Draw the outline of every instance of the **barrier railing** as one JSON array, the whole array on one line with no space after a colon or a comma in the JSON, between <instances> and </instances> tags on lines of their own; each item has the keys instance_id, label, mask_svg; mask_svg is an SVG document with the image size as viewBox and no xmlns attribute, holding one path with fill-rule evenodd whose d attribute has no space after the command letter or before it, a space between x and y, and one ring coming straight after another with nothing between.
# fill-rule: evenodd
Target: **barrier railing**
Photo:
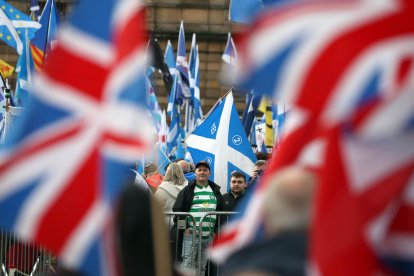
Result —
<instances>
[{"instance_id":1,"label":"barrier railing","mask_svg":"<svg viewBox=\"0 0 414 276\"><path fill-rule=\"evenodd\" d=\"M14 234L0 228L0 265L1 263L0 275L16 276L19 275L43 275L50 274L50 272L55 272L54 266L58 265L56 259L54 257L39 246L31 243L22 241Z\"/></svg>"},{"instance_id":2,"label":"barrier railing","mask_svg":"<svg viewBox=\"0 0 414 276\"><path fill-rule=\"evenodd\" d=\"M182 250L182 233L185 231L187 223L187 217L191 220L194 225L196 221L194 217L190 213L184 212L167 212L163 214L166 216L167 220L168 229L170 230L170 241L172 252L173 259L174 263L181 263ZM191 256L191 266L195 268L195 261L194 263L195 258L194 241L197 239L195 231L192 234L192 240L193 244ZM177 216L175 219L175 224L174 221L174 217Z\"/></svg>"},{"instance_id":3,"label":"barrier railing","mask_svg":"<svg viewBox=\"0 0 414 276\"><path fill-rule=\"evenodd\" d=\"M237 212L226 212L220 211L222 212L209 212L204 215L201 219L200 221L200 225L202 225L205 220L209 217L214 216L216 216L217 229L217 233L215 234L219 235L222 226L226 224L229 220L230 216L239 213ZM207 267L208 265L208 275L218 275L219 273L219 268L215 266L213 271L211 262L208 262ZM197 271L197 275L200 275L202 270L201 263L201 258L198 258ZM202 233L200 230L198 238L201 243L202 237ZM199 246L198 251L198 256L201 256L201 250L202 250L201 246ZM209 243L211 243L214 237L209 236Z\"/></svg>"},{"instance_id":4,"label":"barrier railing","mask_svg":"<svg viewBox=\"0 0 414 276\"><path fill-rule=\"evenodd\" d=\"M188 217L196 226L196 222L194 218L190 213L182 212L179 213L169 212L168 213L164 213L166 217L166 223L168 224L170 231L170 240L174 240L176 242L171 242L174 260L175 263L180 266L182 261L180 257L184 252L181 250L183 241L180 235L182 236L187 226L186 221ZM197 230L192 232L191 263L191 270L198 275L200 275L203 269L201 264L202 246L201 246L203 239L201 231ZM216 229L210 231L219 233L222 226L227 223L231 215L238 213L236 212L207 212L201 219L199 225L206 221L208 217L216 216ZM208 275L218 275L218 270L220 269L208 262L207 267ZM176 220L174 225L173 216L180 216L181 219ZM213 236L209 236L208 243L212 242ZM173 230L176 226L177 231ZM196 255L197 259L195 260Z\"/></svg>"}]
</instances>

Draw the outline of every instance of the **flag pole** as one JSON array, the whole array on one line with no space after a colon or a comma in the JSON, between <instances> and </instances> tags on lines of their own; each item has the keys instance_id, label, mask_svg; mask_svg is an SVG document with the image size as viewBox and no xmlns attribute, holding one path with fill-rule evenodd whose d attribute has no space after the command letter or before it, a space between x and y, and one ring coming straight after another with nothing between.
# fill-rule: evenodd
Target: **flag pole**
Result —
<instances>
[{"instance_id":1,"label":"flag pole","mask_svg":"<svg viewBox=\"0 0 414 276\"><path fill-rule=\"evenodd\" d=\"M198 127L201 123L205 121L210 114L215 110L218 105L233 89L233 87L232 87L221 97L220 97L214 105L209 111L208 113L204 115L202 119L198 121L191 131L180 141L180 144L173 148L173 149L169 155L168 155L166 160L163 161L159 167L158 167L156 172L158 172L160 168L164 166L165 162L170 159L171 156L177 151L180 146L185 143L185 141L189 135L191 135Z\"/></svg>"}]
</instances>

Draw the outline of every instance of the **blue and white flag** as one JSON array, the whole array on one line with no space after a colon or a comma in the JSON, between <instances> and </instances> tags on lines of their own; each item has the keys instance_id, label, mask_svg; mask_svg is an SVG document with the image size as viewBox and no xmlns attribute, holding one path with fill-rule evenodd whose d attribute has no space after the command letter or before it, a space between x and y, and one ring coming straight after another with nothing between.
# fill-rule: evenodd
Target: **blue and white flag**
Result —
<instances>
[{"instance_id":1,"label":"blue and white flag","mask_svg":"<svg viewBox=\"0 0 414 276\"><path fill-rule=\"evenodd\" d=\"M231 33L228 33L228 38L224 52L222 56L223 61L224 61L228 64L234 66L237 58L237 52Z\"/></svg>"},{"instance_id":2,"label":"blue and white flag","mask_svg":"<svg viewBox=\"0 0 414 276\"><path fill-rule=\"evenodd\" d=\"M257 110L261 101L261 97L260 95L258 96L253 93L255 92L252 92L248 94L248 98L247 100L245 109L242 116L242 123L244 127L247 136L249 137L251 133L253 122L257 112Z\"/></svg>"},{"instance_id":3,"label":"blue and white flag","mask_svg":"<svg viewBox=\"0 0 414 276\"><path fill-rule=\"evenodd\" d=\"M169 68L170 73L173 77L175 75L176 69L176 59L175 57L173 48L171 43L169 39L165 50L164 58Z\"/></svg>"},{"instance_id":4,"label":"blue and white flag","mask_svg":"<svg viewBox=\"0 0 414 276\"><path fill-rule=\"evenodd\" d=\"M18 54L21 55L23 50L23 44L22 40L26 29L28 30L28 39L33 38L35 33L41 26L38 22L33 21L29 16L23 13L8 3L3 0L0 0L0 39L10 46L17 49Z\"/></svg>"},{"instance_id":5,"label":"blue and white flag","mask_svg":"<svg viewBox=\"0 0 414 276\"><path fill-rule=\"evenodd\" d=\"M159 131L161 126L162 115L162 111L159 105L154 89L150 80L147 76L145 76L148 101L148 106L154 119L157 131Z\"/></svg>"},{"instance_id":6,"label":"blue and white flag","mask_svg":"<svg viewBox=\"0 0 414 276\"><path fill-rule=\"evenodd\" d=\"M191 95L190 91L189 74L189 67L187 58L186 54L185 33L184 29L183 20L180 25L177 53L176 64L177 73L179 76L178 81L180 89L177 89L177 93L181 99L182 97L189 98Z\"/></svg>"},{"instance_id":7,"label":"blue and white flag","mask_svg":"<svg viewBox=\"0 0 414 276\"><path fill-rule=\"evenodd\" d=\"M256 161L256 158L242 126L236 109L234 103L232 91L230 92L225 99L221 101L204 121L196 128L194 132L187 137L185 141L195 163L203 160L210 164L211 170L211 174L210 179L221 186L221 192L224 193L228 191L230 187L230 174L236 170L244 173L250 175Z\"/></svg>"},{"instance_id":8,"label":"blue and white flag","mask_svg":"<svg viewBox=\"0 0 414 276\"><path fill-rule=\"evenodd\" d=\"M200 121L202 117L202 111L200 101L200 76L199 63L198 46L196 43L196 36L194 33L193 35L190 56L190 60L189 65L191 97L187 100L185 119L185 130L188 132L192 131L198 121Z\"/></svg>"},{"instance_id":9,"label":"blue and white flag","mask_svg":"<svg viewBox=\"0 0 414 276\"><path fill-rule=\"evenodd\" d=\"M18 74L16 86L16 90L15 97L16 105L20 106L24 106L28 99L29 95L30 87L32 84L32 72L34 72L34 62L32 54L30 47L28 36L28 31L26 30L26 34L23 39L23 52L19 57L17 63L16 71Z\"/></svg>"}]
</instances>

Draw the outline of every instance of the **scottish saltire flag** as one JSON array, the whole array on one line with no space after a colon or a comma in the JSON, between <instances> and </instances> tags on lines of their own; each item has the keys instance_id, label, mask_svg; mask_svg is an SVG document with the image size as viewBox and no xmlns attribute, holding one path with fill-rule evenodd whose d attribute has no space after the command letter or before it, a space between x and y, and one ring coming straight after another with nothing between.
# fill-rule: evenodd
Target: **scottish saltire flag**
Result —
<instances>
[{"instance_id":1,"label":"scottish saltire flag","mask_svg":"<svg viewBox=\"0 0 414 276\"><path fill-rule=\"evenodd\" d=\"M171 163L166 153L166 147L162 143L156 142L152 149L152 151L144 157L140 158L139 167L137 172L142 173L144 172L144 167L146 163L152 162L156 164L159 172L164 175L166 171L165 172L165 167L169 164Z\"/></svg>"},{"instance_id":2,"label":"scottish saltire flag","mask_svg":"<svg viewBox=\"0 0 414 276\"><path fill-rule=\"evenodd\" d=\"M237 77L239 82L294 105L289 115L285 135L263 181L246 207L246 215L228 225L221 238L212 249L214 259L222 260L235 249L253 240L262 225L262 218L251 217L261 212L261 203L268 184L266 180L281 167L293 164L299 164L317 167L321 172L334 171L328 166L336 166L342 174L320 175L328 179L331 175L349 182L345 184L347 201L342 201L341 206L333 204L338 201L329 195L344 195L341 190L332 191L336 186L330 185L331 193L327 193L319 204L333 216L348 222L355 222L353 230L357 230L347 242L352 244L344 257L344 251L338 252L339 236L335 235L335 242L317 239L313 247L313 267L316 274L327 275L340 271L349 276L356 271L365 271L364 275L373 274L381 270L378 265L379 246L372 246L371 240L377 238L370 226L379 226L375 230L385 234L389 230L387 224L382 224L382 216L388 215L382 207L391 205L402 196L382 198L378 208L364 207L364 202L373 200L377 197L373 190L380 189L379 182L398 183L393 187L410 187L406 176L396 179L391 174L410 167L411 159L386 161L368 151L362 154L366 157L365 175L352 174L351 162L340 163L340 157L333 157L337 162L327 163L328 152L339 154L350 152L342 146L331 151L326 149L327 141L335 138L335 129L352 130L353 122L348 120L355 117L356 122L361 121L360 116L370 111L370 107L377 102L391 100L402 91L400 83L412 79L413 59L414 27L408 23L414 7L411 1L336 1L316 2L312 1L294 7L264 12L242 39L238 58ZM329 220L326 213L320 213L325 220L321 230L315 223L315 236L338 227L335 220ZM412 261L411 257L397 245L391 255L395 262ZM361 216L372 211L368 217L357 217L354 208L345 210L339 207L355 203ZM400 125L399 119L405 112L396 111L396 117L388 117L394 124ZM380 120L364 121L369 129L371 124L381 126ZM404 142L396 137L394 147L404 147ZM354 259L356 255L361 262L349 262L347 256ZM380 237L378 245L386 245L386 241ZM321 135L330 131L331 135L326 138ZM413 233L408 230L407 234L410 239ZM365 187L362 194L358 187ZM363 179L364 186L357 184ZM358 145L354 144L354 155Z\"/></svg>"},{"instance_id":3,"label":"scottish saltire flag","mask_svg":"<svg viewBox=\"0 0 414 276\"><path fill-rule=\"evenodd\" d=\"M23 118L0 150L0 224L16 232L24 239L37 241L58 256L61 265L81 272L85 275L117 275L117 267L114 261L115 248L111 223L113 219L114 203L123 184L133 181L135 175L128 169L133 168L137 156L151 149L154 136L151 121L147 119L146 92L144 87L145 57L148 39L145 30L144 7L139 1L86 0L78 2L73 14L58 34L58 46L53 49L44 68L34 81L32 95L24 111Z\"/></svg>"},{"instance_id":4,"label":"scottish saltire flag","mask_svg":"<svg viewBox=\"0 0 414 276\"><path fill-rule=\"evenodd\" d=\"M193 128L195 122L194 121L194 101L195 71L195 50L197 45L196 44L196 35L197 34L193 33L191 47L190 52L190 56L188 66L189 71L188 72L189 78L190 96L187 100L186 98L185 107L184 128L186 132L190 132Z\"/></svg>"},{"instance_id":5,"label":"scottish saltire flag","mask_svg":"<svg viewBox=\"0 0 414 276\"><path fill-rule=\"evenodd\" d=\"M222 60L224 61L228 64L234 66L237 59L237 51L235 45L235 44L231 35L231 33L228 33L228 37L224 52L223 51Z\"/></svg>"},{"instance_id":6,"label":"scottish saltire flag","mask_svg":"<svg viewBox=\"0 0 414 276\"><path fill-rule=\"evenodd\" d=\"M183 146L181 142L184 138L185 136L184 130L181 125L181 117L180 110L178 105L174 105L171 114L169 130L167 136L167 151L168 155L173 155L174 159L180 158L184 158L185 152L183 148Z\"/></svg>"},{"instance_id":7,"label":"scottish saltire flag","mask_svg":"<svg viewBox=\"0 0 414 276\"><path fill-rule=\"evenodd\" d=\"M200 64L199 55L198 44L195 48L195 54L194 75L194 81L195 79L194 88L193 100L194 120L194 126L202 119L203 115L202 107L201 106L200 85Z\"/></svg>"},{"instance_id":8,"label":"scottish saltire flag","mask_svg":"<svg viewBox=\"0 0 414 276\"><path fill-rule=\"evenodd\" d=\"M253 124L257 111L258 108L261 101L261 96L256 96L253 91L248 94L246 105L246 106L243 112L242 117L242 123L246 133L247 137L253 138L255 135L250 136L252 129Z\"/></svg>"},{"instance_id":9,"label":"scottish saltire flag","mask_svg":"<svg viewBox=\"0 0 414 276\"><path fill-rule=\"evenodd\" d=\"M36 31L40 28L40 24L34 21L27 15L18 10L13 6L3 0L0 0L0 39L10 46L16 49L19 55L21 55L23 50L23 44L22 39L26 29L28 30L28 38L29 40L33 38Z\"/></svg>"},{"instance_id":10,"label":"scottish saltire flag","mask_svg":"<svg viewBox=\"0 0 414 276\"><path fill-rule=\"evenodd\" d=\"M186 132L191 132L199 120L200 121L202 117L202 112L200 100L200 76L198 46L196 43L196 34L193 34L192 42L191 47L189 67L190 85L191 97L187 101L186 105L185 122L185 128Z\"/></svg>"},{"instance_id":11,"label":"scottish saltire flag","mask_svg":"<svg viewBox=\"0 0 414 276\"><path fill-rule=\"evenodd\" d=\"M56 39L56 35L57 27L60 21L58 12L56 8L55 0L48 0L45 5L39 21L42 27L36 32L35 37L31 41L30 46L32 54L35 64L35 68L38 72L42 69L45 59L53 44Z\"/></svg>"},{"instance_id":12,"label":"scottish saltire flag","mask_svg":"<svg viewBox=\"0 0 414 276\"><path fill-rule=\"evenodd\" d=\"M182 103L183 102L179 102L179 98L176 99L176 94L178 83L178 76L176 73L173 78L173 82L171 90L168 98L167 109L167 114L170 118L172 115L172 111L176 104L181 105Z\"/></svg>"},{"instance_id":13,"label":"scottish saltire flag","mask_svg":"<svg viewBox=\"0 0 414 276\"><path fill-rule=\"evenodd\" d=\"M173 48L171 43L170 40L168 40L167 45L165 51L164 57L167 64L169 68L170 72L170 73L173 77L176 73L176 59L175 57Z\"/></svg>"},{"instance_id":14,"label":"scottish saltire flag","mask_svg":"<svg viewBox=\"0 0 414 276\"><path fill-rule=\"evenodd\" d=\"M178 76L179 89L177 89L178 96L181 98L189 98L191 95L190 88L189 71L189 67L186 53L185 34L183 21L181 21L179 33L177 52L176 63L176 68Z\"/></svg>"},{"instance_id":15,"label":"scottish saltire flag","mask_svg":"<svg viewBox=\"0 0 414 276\"><path fill-rule=\"evenodd\" d=\"M30 43L26 34L23 39L23 52L19 57L17 62L16 71L18 73L16 87L16 91L15 96L16 106L24 106L27 101L29 96L32 83L32 73L34 70L34 62L30 48Z\"/></svg>"},{"instance_id":16,"label":"scottish saltire flag","mask_svg":"<svg viewBox=\"0 0 414 276\"><path fill-rule=\"evenodd\" d=\"M235 107L232 92L230 92L214 109L194 131L186 138L185 142L192 157L195 163L203 160L210 164L211 170L211 174L210 179L221 186L221 192L224 193L228 191L230 187L230 174L236 170L244 173L250 175L256 161L256 158L242 126Z\"/></svg>"}]
</instances>

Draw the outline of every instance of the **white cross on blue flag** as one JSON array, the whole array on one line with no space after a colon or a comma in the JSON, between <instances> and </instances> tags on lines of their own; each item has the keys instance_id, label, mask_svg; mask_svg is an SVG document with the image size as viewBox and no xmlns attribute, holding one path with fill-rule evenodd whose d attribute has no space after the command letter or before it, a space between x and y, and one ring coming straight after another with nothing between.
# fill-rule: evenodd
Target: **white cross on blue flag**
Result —
<instances>
[{"instance_id":1,"label":"white cross on blue flag","mask_svg":"<svg viewBox=\"0 0 414 276\"><path fill-rule=\"evenodd\" d=\"M255 155L247 138L236 109L234 105L233 95L231 91L225 99L216 105L214 109L200 125L196 128L194 132L187 137L185 141L195 163L203 160L209 163L211 168L211 174L210 179L221 186L221 193L229 191L230 175L235 170L240 171L246 174L250 174L256 161Z\"/></svg>"}]
</instances>

